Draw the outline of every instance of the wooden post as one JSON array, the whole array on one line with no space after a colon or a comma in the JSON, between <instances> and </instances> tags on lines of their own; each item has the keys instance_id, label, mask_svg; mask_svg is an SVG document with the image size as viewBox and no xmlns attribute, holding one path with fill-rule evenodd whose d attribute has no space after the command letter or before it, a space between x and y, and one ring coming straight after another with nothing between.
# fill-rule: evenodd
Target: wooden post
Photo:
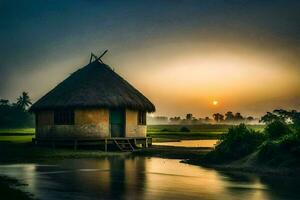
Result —
<instances>
[{"instance_id":1,"label":"wooden post","mask_svg":"<svg viewBox=\"0 0 300 200\"><path fill-rule=\"evenodd\" d=\"M77 150L77 140L74 140L74 150Z\"/></svg>"},{"instance_id":2,"label":"wooden post","mask_svg":"<svg viewBox=\"0 0 300 200\"><path fill-rule=\"evenodd\" d=\"M134 138L134 145L137 146L136 138Z\"/></svg>"},{"instance_id":3,"label":"wooden post","mask_svg":"<svg viewBox=\"0 0 300 200\"><path fill-rule=\"evenodd\" d=\"M148 148L148 138L146 136L146 148Z\"/></svg>"},{"instance_id":4,"label":"wooden post","mask_svg":"<svg viewBox=\"0 0 300 200\"><path fill-rule=\"evenodd\" d=\"M107 139L105 139L105 152L107 152Z\"/></svg>"},{"instance_id":5,"label":"wooden post","mask_svg":"<svg viewBox=\"0 0 300 200\"><path fill-rule=\"evenodd\" d=\"M151 147L152 145L152 138L147 138L149 139L149 144L147 145Z\"/></svg>"}]
</instances>

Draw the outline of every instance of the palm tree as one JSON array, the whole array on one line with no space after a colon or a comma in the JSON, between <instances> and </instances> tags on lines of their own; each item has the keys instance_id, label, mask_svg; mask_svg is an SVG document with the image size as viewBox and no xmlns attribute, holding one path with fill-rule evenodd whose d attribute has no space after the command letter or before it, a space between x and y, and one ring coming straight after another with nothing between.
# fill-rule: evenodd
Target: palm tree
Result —
<instances>
[{"instance_id":1,"label":"palm tree","mask_svg":"<svg viewBox=\"0 0 300 200\"><path fill-rule=\"evenodd\" d=\"M229 112L225 113L225 117L226 115L225 119L226 121L230 121L234 120L234 115L231 111L227 111Z\"/></svg>"},{"instance_id":2,"label":"palm tree","mask_svg":"<svg viewBox=\"0 0 300 200\"><path fill-rule=\"evenodd\" d=\"M213 113L213 117L216 122L219 122L224 120L224 115L223 115L219 113L215 113L214 115Z\"/></svg>"},{"instance_id":3,"label":"palm tree","mask_svg":"<svg viewBox=\"0 0 300 200\"><path fill-rule=\"evenodd\" d=\"M29 96L27 92L22 92L22 95L17 98L17 106L18 106L24 110L26 110L26 108L32 104L32 103Z\"/></svg>"},{"instance_id":4,"label":"palm tree","mask_svg":"<svg viewBox=\"0 0 300 200\"><path fill-rule=\"evenodd\" d=\"M234 115L234 119L237 121L243 120L245 118L241 115L242 114L238 112Z\"/></svg>"}]
</instances>

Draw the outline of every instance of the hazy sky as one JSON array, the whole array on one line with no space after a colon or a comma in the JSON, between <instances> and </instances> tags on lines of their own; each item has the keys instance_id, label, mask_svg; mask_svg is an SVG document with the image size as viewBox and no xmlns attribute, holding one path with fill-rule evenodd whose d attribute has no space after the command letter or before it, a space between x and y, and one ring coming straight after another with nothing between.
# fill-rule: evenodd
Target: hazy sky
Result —
<instances>
[{"instance_id":1,"label":"hazy sky","mask_svg":"<svg viewBox=\"0 0 300 200\"><path fill-rule=\"evenodd\" d=\"M289 109L300 109L300 1L296 0L173 0L126 1L74 0L66 1L56 0L25 1L0 0L0 98L14 99L23 91L28 91L31 97L35 101L77 69L88 63L90 51L99 54L107 48L110 52L102 59L150 99L157 107L156 115L183 115L189 111L198 117L211 116L213 112L239 111L245 114L258 116L266 111L279 107ZM220 102L215 106L211 103L215 100Z\"/></svg>"}]
</instances>

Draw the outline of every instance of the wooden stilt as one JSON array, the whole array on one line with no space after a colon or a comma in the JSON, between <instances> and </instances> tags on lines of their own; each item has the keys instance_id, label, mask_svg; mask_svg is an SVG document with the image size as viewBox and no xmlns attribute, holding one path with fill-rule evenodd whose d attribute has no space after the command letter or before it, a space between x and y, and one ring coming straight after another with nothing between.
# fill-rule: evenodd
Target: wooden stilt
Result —
<instances>
[{"instance_id":1,"label":"wooden stilt","mask_svg":"<svg viewBox=\"0 0 300 200\"><path fill-rule=\"evenodd\" d=\"M59 138L55 139L51 138L35 138L32 143L36 143L38 145L45 145L51 148L55 149L56 145L61 146L69 146L67 147L72 148L75 150L82 146L94 146L99 148L106 152L109 151L108 146L108 145L112 145L114 144L122 151L134 151L136 146L140 147L141 145L145 148L149 148L151 146L152 142L151 138L141 137L132 138L128 137L122 138L93 138L88 137L84 138Z\"/></svg>"},{"instance_id":2,"label":"wooden stilt","mask_svg":"<svg viewBox=\"0 0 300 200\"><path fill-rule=\"evenodd\" d=\"M146 142L145 147L148 148L148 138L146 138Z\"/></svg>"},{"instance_id":3,"label":"wooden stilt","mask_svg":"<svg viewBox=\"0 0 300 200\"><path fill-rule=\"evenodd\" d=\"M77 140L74 140L74 150L77 150Z\"/></svg>"}]
</instances>

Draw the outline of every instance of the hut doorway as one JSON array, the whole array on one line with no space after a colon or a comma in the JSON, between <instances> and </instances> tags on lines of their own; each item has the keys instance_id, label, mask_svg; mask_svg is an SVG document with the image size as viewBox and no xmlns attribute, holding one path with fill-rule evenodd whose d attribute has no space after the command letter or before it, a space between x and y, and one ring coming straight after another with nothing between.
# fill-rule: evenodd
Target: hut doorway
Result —
<instances>
[{"instance_id":1,"label":"hut doorway","mask_svg":"<svg viewBox=\"0 0 300 200\"><path fill-rule=\"evenodd\" d=\"M110 112L110 127L111 137L125 137L125 111L120 109L111 109Z\"/></svg>"}]
</instances>

